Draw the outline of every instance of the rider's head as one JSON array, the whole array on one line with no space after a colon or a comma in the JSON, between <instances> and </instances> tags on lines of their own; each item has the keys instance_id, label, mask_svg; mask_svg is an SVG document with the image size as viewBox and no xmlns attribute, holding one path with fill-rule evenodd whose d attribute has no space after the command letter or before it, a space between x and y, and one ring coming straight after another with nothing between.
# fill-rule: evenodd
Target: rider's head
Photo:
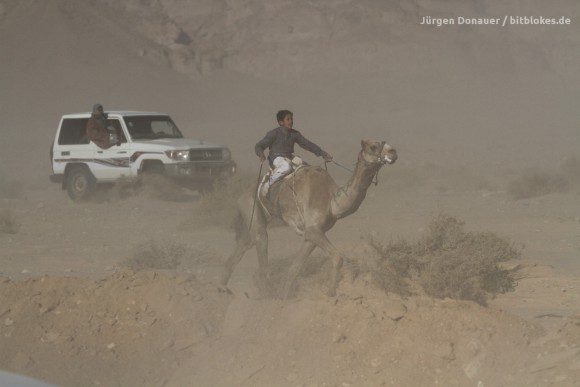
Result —
<instances>
[{"instance_id":1,"label":"rider's head","mask_svg":"<svg viewBox=\"0 0 580 387\"><path fill-rule=\"evenodd\" d=\"M280 110L279 112L278 110L276 117L279 125L282 126L286 127L291 129L293 126L293 114L291 111L287 110Z\"/></svg>"}]
</instances>

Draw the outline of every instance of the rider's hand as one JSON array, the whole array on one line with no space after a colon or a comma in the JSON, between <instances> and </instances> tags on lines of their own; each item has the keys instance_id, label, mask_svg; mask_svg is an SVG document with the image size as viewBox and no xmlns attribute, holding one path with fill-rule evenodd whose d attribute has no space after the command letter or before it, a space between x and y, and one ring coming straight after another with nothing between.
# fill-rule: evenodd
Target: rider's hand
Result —
<instances>
[{"instance_id":1,"label":"rider's hand","mask_svg":"<svg viewBox=\"0 0 580 387\"><path fill-rule=\"evenodd\" d=\"M266 159L265 155L263 154L262 153L259 157L261 162L264 162Z\"/></svg>"},{"instance_id":2,"label":"rider's hand","mask_svg":"<svg viewBox=\"0 0 580 387\"><path fill-rule=\"evenodd\" d=\"M327 153L323 154L322 156L326 163L327 162L331 162L333 160L333 156L331 154Z\"/></svg>"}]
</instances>

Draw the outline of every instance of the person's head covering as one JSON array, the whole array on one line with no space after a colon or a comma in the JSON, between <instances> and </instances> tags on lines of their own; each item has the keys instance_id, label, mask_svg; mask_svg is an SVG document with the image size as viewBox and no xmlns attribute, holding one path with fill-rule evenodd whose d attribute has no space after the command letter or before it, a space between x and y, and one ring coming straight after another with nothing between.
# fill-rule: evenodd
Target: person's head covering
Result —
<instances>
[{"instance_id":1,"label":"person's head covering","mask_svg":"<svg viewBox=\"0 0 580 387\"><path fill-rule=\"evenodd\" d=\"M92 116L95 117L101 117L105 119L107 118L107 116L104 112L104 109L102 104L98 103L93 105Z\"/></svg>"},{"instance_id":2,"label":"person's head covering","mask_svg":"<svg viewBox=\"0 0 580 387\"><path fill-rule=\"evenodd\" d=\"M94 104L93 107L92 113L95 114L97 114L101 112L98 110L103 110L103 105L98 103L96 104Z\"/></svg>"}]
</instances>

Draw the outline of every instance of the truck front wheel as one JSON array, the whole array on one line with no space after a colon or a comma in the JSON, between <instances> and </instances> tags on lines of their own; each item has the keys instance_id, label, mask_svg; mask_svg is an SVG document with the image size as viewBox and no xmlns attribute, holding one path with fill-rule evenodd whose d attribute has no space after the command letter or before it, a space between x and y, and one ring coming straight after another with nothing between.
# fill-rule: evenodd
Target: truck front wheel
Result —
<instances>
[{"instance_id":1,"label":"truck front wheel","mask_svg":"<svg viewBox=\"0 0 580 387\"><path fill-rule=\"evenodd\" d=\"M74 167L68 174L66 182L66 187L69 197L74 201L82 201L88 199L95 190L96 183L94 178L90 172L86 167L78 166L80 167Z\"/></svg>"}]
</instances>

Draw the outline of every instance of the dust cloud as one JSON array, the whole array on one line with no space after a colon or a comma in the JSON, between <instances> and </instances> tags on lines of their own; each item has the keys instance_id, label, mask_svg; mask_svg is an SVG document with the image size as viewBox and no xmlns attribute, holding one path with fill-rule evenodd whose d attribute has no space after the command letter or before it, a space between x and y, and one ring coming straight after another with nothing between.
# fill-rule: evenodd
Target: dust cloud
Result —
<instances>
[{"instance_id":1,"label":"dust cloud","mask_svg":"<svg viewBox=\"0 0 580 387\"><path fill-rule=\"evenodd\" d=\"M296 1L60 0L0 0L0 189L0 369L63 385L451 385L577 385L580 380L580 206L579 160L580 26L576 0L505 2L493 0ZM316 249L290 301L262 297L255 284L256 252L248 252L234 273L229 290L217 286L220 271L236 242L229 226L235 193L254 180L260 163L253 153L253 144L275 125L276 110L292 109L296 128L348 167L355 163L362 139L385 140L397 149L399 161L384 167L357 212L339 222L327 235L347 258L336 298L323 295L330 262ZM118 186L89 202L72 203L57 184L50 183L49 150L62 114L89 111L97 101L108 110L160 111L170 114L185 136L228 145L239 168L239 180L209 196L161 182L139 188ZM482 289L481 277L454 270L461 283L446 283L451 268L444 249L437 252L437 266L429 272L428 253L420 252L423 277L457 290L440 293L384 267L375 246L420 249L433 218L445 213L465 226L461 247L481 246L471 251L453 250L453 263L467 256L479 263L490 257L493 271L510 280L503 292L485 293L485 307L458 295L463 288ZM570 17L571 25L420 25L421 17L498 17L515 16ZM269 230L271 267L285 269L301 239L286 227ZM482 254L505 242L520 258L505 261ZM350 173L331 164L328 171L340 186ZM377 281L373 268L388 271L396 284ZM321 166L321 160L304 152L305 161ZM402 263L406 256L385 248ZM400 285L406 292L391 291Z\"/></svg>"}]
</instances>

